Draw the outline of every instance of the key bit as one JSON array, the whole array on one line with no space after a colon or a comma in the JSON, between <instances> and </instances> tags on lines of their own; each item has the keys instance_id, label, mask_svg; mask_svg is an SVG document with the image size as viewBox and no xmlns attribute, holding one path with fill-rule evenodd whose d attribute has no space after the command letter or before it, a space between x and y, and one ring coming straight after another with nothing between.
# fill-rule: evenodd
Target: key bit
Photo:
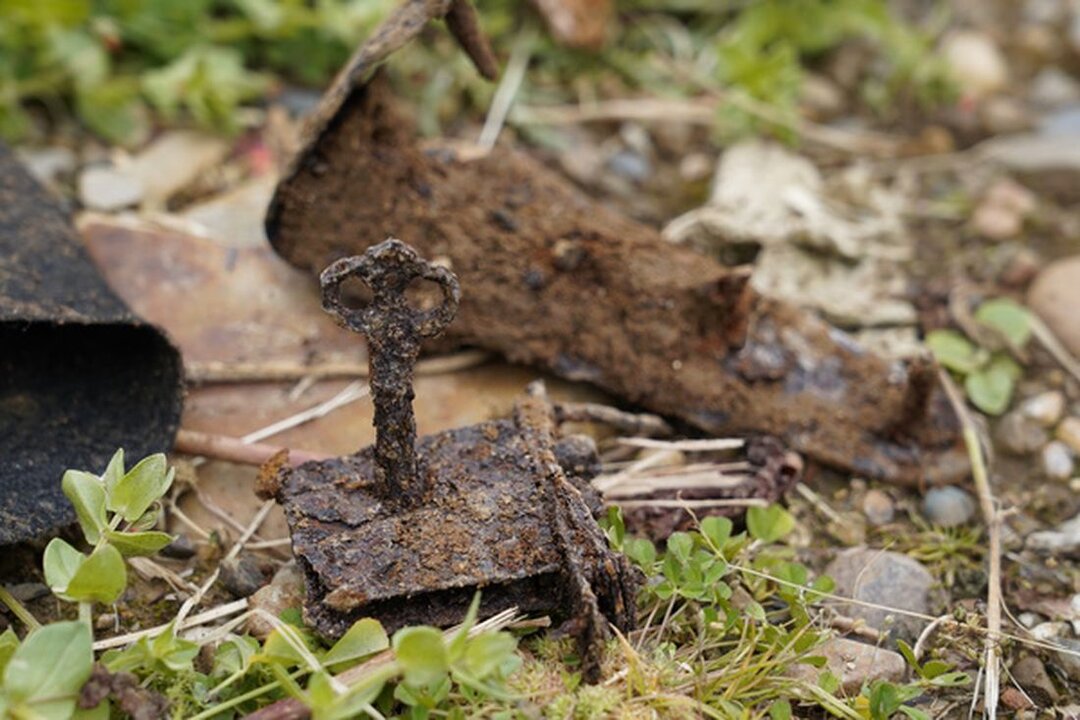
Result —
<instances>
[{"instance_id":1,"label":"key bit","mask_svg":"<svg viewBox=\"0 0 1080 720\"><path fill-rule=\"evenodd\" d=\"M388 498L417 499L424 491L416 453L416 424L412 406L414 368L423 339L435 337L452 321L461 298L457 278L449 270L431 264L400 240L391 238L370 248L362 255L338 260L323 271L320 278L323 308L333 314L341 325L366 336L369 354L370 383L374 406L376 477ZM434 308L422 310L410 306L405 291L415 278L435 282L442 291L442 302ZM372 302L361 308L347 308L342 299L342 284L354 276L371 290Z\"/></svg>"}]
</instances>

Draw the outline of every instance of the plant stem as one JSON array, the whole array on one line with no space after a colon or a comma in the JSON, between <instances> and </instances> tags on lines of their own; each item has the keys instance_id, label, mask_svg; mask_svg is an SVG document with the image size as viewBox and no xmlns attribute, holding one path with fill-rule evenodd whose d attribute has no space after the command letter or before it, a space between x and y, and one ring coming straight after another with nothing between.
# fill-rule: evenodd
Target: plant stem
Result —
<instances>
[{"instance_id":1,"label":"plant stem","mask_svg":"<svg viewBox=\"0 0 1080 720\"><path fill-rule=\"evenodd\" d=\"M24 605L5 588L0 585L0 602L3 602L20 621L27 627L28 631L33 631L41 628L41 623L26 609Z\"/></svg>"},{"instance_id":2,"label":"plant stem","mask_svg":"<svg viewBox=\"0 0 1080 720\"><path fill-rule=\"evenodd\" d=\"M86 623L90 627L92 632L93 628L92 617L92 604L87 602L81 602L78 604L79 620Z\"/></svg>"}]
</instances>

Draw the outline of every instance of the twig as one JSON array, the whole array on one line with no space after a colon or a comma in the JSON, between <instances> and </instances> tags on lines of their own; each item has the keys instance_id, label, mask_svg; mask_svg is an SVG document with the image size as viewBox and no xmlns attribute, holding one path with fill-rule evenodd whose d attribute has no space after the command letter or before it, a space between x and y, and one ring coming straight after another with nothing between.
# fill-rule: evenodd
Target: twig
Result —
<instances>
[{"instance_id":1,"label":"twig","mask_svg":"<svg viewBox=\"0 0 1080 720\"><path fill-rule=\"evenodd\" d=\"M641 448L677 450L687 452L705 452L738 449L746 445L744 440L731 438L676 440L662 440L646 438L618 438L617 442L622 445Z\"/></svg>"},{"instance_id":2,"label":"twig","mask_svg":"<svg viewBox=\"0 0 1080 720\"><path fill-rule=\"evenodd\" d=\"M232 560L237 556L245 544L254 534L275 504L273 500L267 500L262 505L244 531L225 556L214 571L204 582L181 606L174 621L178 629L184 619L202 599L219 577L222 563Z\"/></svg>"},{"instance_id":3,"label":"twig","mask_svg":"<svg viewBox=\"0 0 1080 720\"><path fill-rule=\"evenodd\" d=\"M843 524L843 517L823 500L818 494L802 483L798 483L795 487L796 491L830 521L837 524Z\"/></svg>"},{"instance_id":4,"label":"twig","mask_svg":"<svg viewBox=\"0 0 1080 720\"><path fill-rule=\"evenodd\" d=\"M29 632L41 628L41 624L25 606L4 587L0 585L0 600L26 627Z\"/></svg>"},{"instance_id":5,"label":"twig","mask_svg":"<svg viewBox=\"0 0 1080 720\"><path fill-rule=\"evenodd\" d=\"M310 377L318 379L339 378L367 378L370 371L367 362L331 362L312 365L290 362L237 363L212 361L208 362L192 362L185 365L185 379L192 384L259 382L295 382ZM424 359L416 364L415 375L435 375L449 373L477 366L491 358L490 353L477 350L467 350L454 354Z\"/></svg>"},{"instance_id":6,"label":"twig","mask_svg":"<svg viewBox=\"0 0 1080 720\"><path fill-rule=\"evenodd\" d=\"M248 599L241 599L211 609L199 614L191 616L176 625L176 630L184 630L207 624L214 621L243 611L248 608ZM94 643L93 647L95 651L99 651L124 646L145 637L150 637L158 634L169 628L172 623L167 623L162 625L101 640Z\"/></svg>"},{"instance_id":7,"label":"twig","mask_svg":"<svg viewBox=\"0 0 1080 720\"><path fill-rule=\"evenodd\" d=\"M660 416L648 413L630 413L610 406L597 403L568 403L555 403L554 408L556 421L560 423L569 422L594 422L608 425L627 435L638 437L669 437L675 433L670 425Z\"/></svg>"},{"instance_id":8,"label":"twig","mask_svg":"<svg viewBox=\"0 0 1080 720\"><path fill-rule=\"evenodd\" d=\"M605 500L605 506L617 506L623 508L654 507L661 508L697 508L720 507L767 507L769 504L768 500L761 498L722 498L720 499L701 499L689 500L667 499L629 500Z\"/></svg>"},{"instance_id":9,"label":"twig","mask_svg":"<svg viewBox=\"0 0 1080 720\"><path fill-rule=\"evenodd\" d=\"M494 147L509 112L525 77L535 39L535 31L530 27L516 39L504 74L493 98L477 143L479 149L484 152L488 152Z\"/></svg>"},{"instance_id":10,"label":"twig","mask_svg":"<svg viewBox=\"0 0 1080 720\"><path fill-rule=\"evenodd\" d=\"M247 434L240 439L245 444L255 443L318 418L322 417L337 409L364 397L371 393L368 385L359 381L354 381L333 397L326 401L260 429Z\"/></svg>"},{"instance_id":11,"label":"twig","mask_svg":"<svg viewBox=\"0 0 1080 720\"><path fill-rule=\"evenodd\" d=\"M1076 380L1080 382L1080 364L1060 341L1049 327L1037 315L1031 313L1031 325L1033 334L1058 363Z\"/></svg>"},{"instance_id":12,"label":"twig","mask_svg":"<svg viewBox=\"0 0 1080 720\"><path fill-rule=\"evenodd\" d=\"M913 648L913 654L916 660L920 660L925 646L934 632L943 624L953 619L951 614L945 614L935 619L927 625L919 635Z\"/></svg>"},{"instance_id":13,"label":"twig","mask_svg":"<svg viewBox=\"0 0 1080 720\"><path fill-rule=\"evenodd\" d=\"M987 609L987 633L985 645L985 666L986 672L985 695L985 714L992 720L996 718L1000 689L1000 645L1002 597L1001 582L1001 519L995 503L981 446L975 425L951 377L944 370L939 370L941 382L962 425L963 435L972 467L972 474L983 517L986 524L989 538L989 563Z\"/></svg>"},{"instance_id":14,"label":"twig","mask_svg":"<svg viewBox=\"0 0 1080 720\"><path fill-rule=\"evenodd\" d=\"M279 452L282 448L268 444L256 443L247 443L238 438L190 430L180 429L177 434L174 446L175 451L187 454L250 465L261 465ZM309 451L289 449L289 464L296 466L310 461L328 459L331 455Z\"/></svg>"}]
</instances>

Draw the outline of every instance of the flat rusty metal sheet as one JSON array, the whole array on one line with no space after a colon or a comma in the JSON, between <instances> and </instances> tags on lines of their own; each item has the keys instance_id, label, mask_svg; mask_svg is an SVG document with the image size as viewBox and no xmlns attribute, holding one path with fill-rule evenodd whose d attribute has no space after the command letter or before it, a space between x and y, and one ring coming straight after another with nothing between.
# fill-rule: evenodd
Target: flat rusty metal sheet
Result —
<instances>
[{"instance_id":1,"label":"flat rusty metal sheet","mask_svg":"<svg viewBox=\"0 0 1080 720\"><path fill-rule=\"evenodd\" d=\"M5 146L0 145L0 545L33 538L76 520L72 506L62 495L60 482L63 471L72 468L101 472L119 446L133 459L170 448L178 424L182 397L180 356L163 333L134 315L100 277L61 206L30 177Z\"/></svg>"}]
</instances>

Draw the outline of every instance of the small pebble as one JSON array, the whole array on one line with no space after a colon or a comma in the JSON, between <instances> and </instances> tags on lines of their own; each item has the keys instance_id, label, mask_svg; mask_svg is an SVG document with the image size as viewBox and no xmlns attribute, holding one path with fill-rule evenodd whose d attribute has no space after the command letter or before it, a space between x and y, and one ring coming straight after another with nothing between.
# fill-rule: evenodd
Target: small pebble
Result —
<instances>
[{"instance_id":1,"label":"small pebble","mask_svg":"<svg viewBox=\"0 0 1080 720\"><path fill-rule=\"evenodd\" d=\"M95 629L100 631L112 629L116 626L117 618L116 613L102 613L95 618L94 623Z\"/></svg>"},{"instance_id":2,"label":"small pebble","mask_svg":"<svg viewBox=\"0 0 1080 720\"><path fill-rule=\"evenodd\" d=\"M1037 613L1026 611L1019 614L1017 618L1022 626L1029 629L1042 622L1042 618Z\"/></svg>"},{"instance_id":3,"label":"small pebble","mask_svg":"<svg viewBox=\"0 0 1080 720\"><path fill-rule=\"evenodd\" d=\"M1067 637L1058 637L1054 642L1062 647L1069 652L1056 651L1052 661L1055 666L1064 671L1073 682L1080 682L1080 641Z\"/></svg>"},{"instance_id":4,"label":"small pebble","mask_svg":"<svg viewBox=\"0 0 1080 720\"><path fill-rule=\"evenodd\" d=\"M141 182L132 175L107 166L94 166L82 171L78 181L78 197L83 206L90 209L110 212L119 210L139 204L143 197L144 190Z\"/></svg>"},{"instance_id":5,"label":"small pebble","mask_svg":"<svg viewBox=\"0 0 1080 720\"><path fill-rule=\"evenodd\" d=\"M895 638L913 642L927 623L918 617L896 614L886 608L894 608L924 615L936 613L940 603L934 592L935 580L928 570L917 561L903 554L872 548L858 547L842 551L823 571L835 581L835 595L853 598L869 605L839 605L840 612L852 618L864 620L866 624Z\"/></svg>"},{"instance_id":6,"label":"small pebble","mask_svg":"<svg viewBox=\"0 0 1080 720\"><path fill-rule=\"evenodd\" d=\"M932 524L946 528L959 526L968 523L974 516L976 508L975 502L969 494L959 488L951 486L930 489L922 501L922 512L925 518Z\"/></svg>"},{"instance_id":7,"label":"small pebble","mask_svg":"<svg viewBox=\"0 0 1080 720\"><path fill-rule=\"evenodd\" d=\"M1010 669L1010 673L1017 683L1037 702L1045 706L1051 705L1059 699L1059 695L1048 674L1042 661L1036 655L1027 655L1014 663Z\"/></svg>"},{"instance_id":8,"label":"small pebble","mask_svg":"<svg viewBox=\"0 0 1080 720\"><path fill-rule=\"evenodd\" d=\"M262 609L273 617L277 617L286 609L299 607L303 604L304 594L304 579L295 561L290 561L282 566L275 574L271 582L258 590L249 599L249 609ZM250 634L261 640L265 639L274 628L261 614L255 613L248 618L247 629Z\"/></svg>"},{"instance_id":9,"label":"small pebble","mask_svg":"<svg viewBox=\"0 0 1080 720\"><path fill-rule=\"evenodd\" d=\"M238 558L231 558L221 563L221 580L225 589L237 598L245 598L250 596L267 582L258 561L250 555L245 555Z\"/></svg>"},{"instance_id":10,"label":"small pebble","mask_svg":"<svg viewBox=\"0 0 1080 720\"><path fill-rule=\"evenodd\" d=\"M190 538L183 534L178 534L171 543L160 551L163 556L174 559L188 559L192 557L196 554L196 549Z\"/></svg>"},{"instance_id":11,"label":"small pebble","mask_svg":"<svg viewBox=\"0 0 1080 720\"><path fill-rule=\"evenodd\" d=\"M1053 441L1045 446L1040 453L1040 460L1043 472L1046 477L1056 480L1067 480L1071 478L1074 468L1073 452L1063 442Z\"/></svg>"},{"instance_id":12,"label":"small pebble","mask_svg":"<svg viewBox=\"0 0 1080 720\"><path fill-rule=\"evenodd\" d=\"M825 658L825 666L840 682L842 690L846 693L857 693L860 688L876 680L899 682L903 678L907 668L905 660L899 653L880 647L840 637L833 637L815 649L815 654ZM788 676L812 684L816 684L822 669L806 664L795 664L787 672Z\"/></svg>"},{"instance_id":13,"label":"small pebble","mask_svg":"<svg viewBox=\"0 0 1080 720\"><path fill-rule=\"evenodd\" d=\"M1039 424L1019 411L1015 410L1005 415L997 424L994 435L997 445L1003 452L1014 455L1028 455L1040 449L1047 441L1047 433Z\"/></svg>"},{"instance_id":14,"label":"small pebble","mask_svg":"<svg viewBox=\"0 0 1080 720\"><path fill-rule=\"evenodd\" d=\"M1068 417L1059 424L1056 431L1056 436L1060 441L1064 443L1075 453L1080 454L1080 418L1076 417Z\"/></svg>"},{"instance_id":15,"label":"small pebble","mask_svg":"<svg viewBox=\"0 0 1080 720\"><path fill-rule=\"evenodd\" d=\"M865 494L862 506L863 512L870 524L876 526L884 525L892 521L895 516L895 506L888 494L878 489L873 489Z\"/></svg>"},{"instance_id":16,"label":"small pebble","mask_svg":"<svg viewBox=\"0 0 1080 720\"><path fill-rule=\"evenodd\" d=\"M1049 391L1031 397L1023 401L1018 409L1024 416L1033 420L1043 427L1049 428L1056 424L1062 417L1065 407L1065 398L1062 392L1054 391Z\"/></svg>"},{"instance_id":17,"label":"small pebble","mask_svg":"<svg viewBox=\"0 0 1080 720\"><path fill-rule=\"evenodd\" d=\"M29 582L15 584L7 587L8 592L20 602L24 603L28 603L41 598L47 596L51 593L49 587L42 583L36 582Z\"/></svg>"},{"instance_id":18,"label":"small pebble","mask_svg":"<svg viewBox=\"0 0 1080 720\"><path fill-rule=\"evenodd\" d=\"M1029 95L1031 102L1042 108L1047 109L1057 108L1080 100L1080 84L1073 77L1056 67L1050 66L1042 69L1033 79L1030 84Z\"/></svg>"},{"instance_id":19,"label":"small pebble","mask_svg":"<svg viewBox=\"0 0 1080 720\"><path fill-rule=\"evenodd\" d=\"M643 182L648 179L651 174L651 167L648 159L633 150L619 150L608 159L607 164L610 171L637 183Z\"/></svg>"},{"instance_id":20,"label":"small pebble","mask_svg":"<svg viewBox=\"0 0 1080 720\"><path fill-rule=\"evenodd\" d=\"M1031 637L1039 641L1044 642L1055 639L1060 638L1069 634L1070 628L1068 624L1063 622L1044 622L1031 629Z\"/></svg>"},{"instance_id":21,"label":"small pebble","mask_svg":"<svg viewBox=\"0 0 1080 720\"><path fill-rule=\"evenodd\" d=\"M958 30L947 35L942 43L941 54L964 95L974 97L985 97L1005 87L1009 80L1008 66L1004 56L996 44L987 34L972 30Z\"/></svg>"}]
</instances>

